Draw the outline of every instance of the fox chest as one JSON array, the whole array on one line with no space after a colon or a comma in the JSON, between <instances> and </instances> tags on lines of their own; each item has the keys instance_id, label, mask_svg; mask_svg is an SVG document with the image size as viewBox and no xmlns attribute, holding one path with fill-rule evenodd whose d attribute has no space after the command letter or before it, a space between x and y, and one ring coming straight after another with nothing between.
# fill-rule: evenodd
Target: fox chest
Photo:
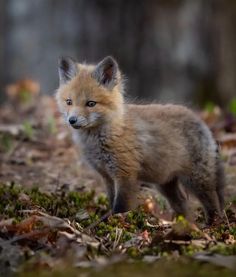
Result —
<instances>
[{"instance_id":1,"label":"fox chest","mask_svg":"<svg viewBox=\"0 0 236 277\"><path fill-rule=\"evenodd\" d=\"M98 142L94 143L89 143L87 142L83 147L83 151L84 157L91 166L97 171L102 174L104 171L110 175L112 176L115 174L116 166L116 160L114 154L109 151L103 146Z\"/></svg>"}]
</instances>

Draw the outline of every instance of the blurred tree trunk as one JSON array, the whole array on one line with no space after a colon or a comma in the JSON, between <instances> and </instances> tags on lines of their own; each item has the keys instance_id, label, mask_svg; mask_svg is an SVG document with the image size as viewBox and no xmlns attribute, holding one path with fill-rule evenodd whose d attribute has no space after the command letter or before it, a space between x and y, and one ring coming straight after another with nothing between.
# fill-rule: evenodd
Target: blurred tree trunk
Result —
<instances>
[{"instance_id":1,"label":"blurred tree trunk","mask_svg":"<svg viewBox=\"0 0 236 277\"><path fill-rule=\"evenodd\" d=\"M220 99L224 102L234 97L236 97L236 46L236 2L228 0L226 1L221 0L221 1L218 0L214 6L214 10L213 18L215 18L214 25L214 32L215 34L213 38L214 43L215 55L216 65L215 63L216 73L216 85L220 92Z\"/></svg>"},{"instance_id":2,"label":"blurred tree trunk","mask_svg":"<svg viewBox=\"0 0 236 277\"><path fill-rule=\"evenodd\" d=\"M4 43L5 25L5 2L4 0L0 0L0 104L3 100L3 92L4 90L2 85L3 85L5 77L5 72L6 72L4 55L5 53L4 48L5 44Z\"/></svg>"},{"instance_id":3,"label":"blurred tree trunk","mask_svg":"<svg viewBox=\"0 0 236 277\"><path fill-rule=\"evenodd\" d=\"M52 93L58 87L57 68L57 58L62 55L68 55L76 58L80 61L95 62L110 54L117 58L121 68L128 78L128 91L133 98L150 99L157 99L164 102L169 101L191 103L195 101L203 102L207 99L225 103L230 99L236 90L235 33L236 9L234 1L212 0L128 0L89 0L71 0L67 1L59 0L10 0L6 1L0 0L1 5L5 4L6 14L0 9L1 21L4 14L7 19L7 29L2 27L0 38L5 50L4 56L7 61L7 66L4 70L5 76L1 74L1 85L22 78L28 77L40 81L43 93Z\"/></svg>"}]
</instances>

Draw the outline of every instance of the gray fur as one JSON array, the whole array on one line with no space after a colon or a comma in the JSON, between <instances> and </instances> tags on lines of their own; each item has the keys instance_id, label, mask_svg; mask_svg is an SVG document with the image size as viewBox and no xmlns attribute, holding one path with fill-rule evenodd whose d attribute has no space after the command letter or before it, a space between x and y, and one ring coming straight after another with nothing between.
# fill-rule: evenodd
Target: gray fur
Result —
<instances>
[{"instance_id":1,"label":"gray fur","mask_svg":"<svg viewBox=\"0 0 236 277\"><path fill-rule=\"evenodd\" d=\"M141 164L138 174L138 183L145 182L156 183L157 187L160 191L168 200L175 213L187 216L188 212L186 197L179 187L180 183L190 192L194 194L202 204L205 210L208 222L212 223L216 215L221 215L224 205L224 198L223 194L224 182L224 173L221 164L217 146L209 130L204 123L192 114L180 114L176 113L176 117L172 118L165 106L156 106L162 109L161 117L156 117L154 125L151 118L148 121L145 111L134 110L128 107L126 116L131 117L133 123L136 127L136 135L139 142L137 146L139 152L142 157ZM108 182L108 191L114 212L122 212L128 209L131 196L136 194L137 184L131 185L132 181L122 180L121 185L116 188L117 184L114 181L116 176L117 170L124 170L129 175L129 169L124 165L119 164L118 158L112 149L108 148L109 133L105 129L101 129L99 133L91 131L85 132L81 130L79 136L84 149L85 158ZM124 147L124 151L132 155L132 151L128 147L131 141L127 141L127 143ZM172 110L183 108L178 106L172 106ZM168 129L172 131L172 135L168 134ZM120 138L112 138L115 140Z\"/></svg>"}]
</instances>

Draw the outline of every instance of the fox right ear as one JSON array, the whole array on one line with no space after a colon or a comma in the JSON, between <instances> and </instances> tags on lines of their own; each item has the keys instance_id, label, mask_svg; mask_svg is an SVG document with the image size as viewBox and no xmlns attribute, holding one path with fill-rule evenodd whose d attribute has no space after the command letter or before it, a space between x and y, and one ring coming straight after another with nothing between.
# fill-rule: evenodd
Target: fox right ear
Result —
<instances>
[{"instance_id":1,"label":"fox right ear","mask_svg":"<svg viewBox=\"0 0 236 277\"><path fill-rule=\"evenodd\" d=\"M58 66L59 73L60 85L64 84L71 80L72 78L76 76L78 72L78 68L77 64L72 58L68 57L61 57L59 60L59 68Z\"/></svg>"},{"instance_id":2,"label":"fox right ear","mask_svg":"<svg viewBox=\"0 0 236 277\"><path fill-rule=\"evenodd\" d=\"M107 56L100 62L96 65L95 69L92 74L92 77L96 79L98 83L111 90L112 89L113 89L116 84L117 86L118 80L120 75L118 65L114 58L110 56Z\"/></svg>"}]
</instances>

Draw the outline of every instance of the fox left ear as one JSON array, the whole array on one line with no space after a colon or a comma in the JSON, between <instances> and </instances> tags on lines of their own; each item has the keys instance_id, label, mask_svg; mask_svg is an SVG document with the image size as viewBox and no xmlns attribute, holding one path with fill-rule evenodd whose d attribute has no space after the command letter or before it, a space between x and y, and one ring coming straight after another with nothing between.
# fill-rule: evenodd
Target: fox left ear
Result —
<instances>
[{"instance_id":1,"label":"fox left ear","mask_svg":"<svg viewBox=\"0 0 236 277\"><path fill-rule=\"evenodd\" d=\"M119 70L117 62L115 61L113 57L109 56L106 56L102 61L98 63L95 69L92 74L92 77L99 81L97 82L110 90L112 90L113 89L116 84L117 86L119 75Z\"/></svg>"},{"instance_id":2,"label":"fox left ear","mask_svg":"<svg viewBox=\"0 0 236 277\"><path fill-rule=\"evenodd\" d=\"M69 57L61 57L59 60L59 69L58 67L59 73L60 85L63 84L67 83L69 81L74 77L77 75L78 71L77 63L71 58Z\"/></svg>"}]
</instances>

